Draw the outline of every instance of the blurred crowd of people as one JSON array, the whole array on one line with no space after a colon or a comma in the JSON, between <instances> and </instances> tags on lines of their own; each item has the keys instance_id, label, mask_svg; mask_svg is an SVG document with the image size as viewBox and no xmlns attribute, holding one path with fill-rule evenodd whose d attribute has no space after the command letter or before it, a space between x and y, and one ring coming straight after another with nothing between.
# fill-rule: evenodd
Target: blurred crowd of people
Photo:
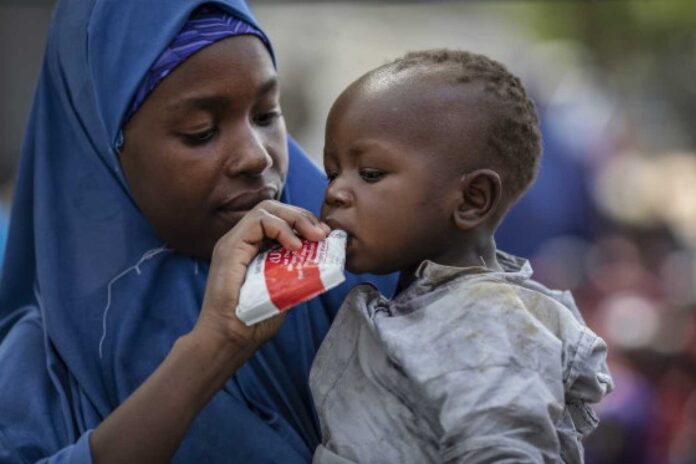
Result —
<instances>
[{"instance_id":1,"label":"blurred crowd of people","mask_svg":"<svg viewBox=\"0 0 696 464\"><path fill-rule=\"evenodd\" d=\"M587 463L681 464L696 462L696 153L642 153L632 137L636 129L620 108L603 105L587 108L596 100L579 92L573 100L538 97L545 142L544 158L538 180L498 232L499 247L530 258L538 280L554 288L571 289L590 327L607 341L615 390L597 408L602 423L586 444Z\"/></svg>"}]
</instances>

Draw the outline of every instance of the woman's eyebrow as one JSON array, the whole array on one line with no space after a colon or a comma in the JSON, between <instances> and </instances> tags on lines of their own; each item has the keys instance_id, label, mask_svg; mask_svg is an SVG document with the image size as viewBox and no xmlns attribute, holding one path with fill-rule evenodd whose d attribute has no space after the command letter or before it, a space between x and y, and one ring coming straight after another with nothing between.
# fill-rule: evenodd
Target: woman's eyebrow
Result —
<instances>
[{"instance_id":1,"label":"woman's eyebrow","mask_svg":"<svg viewBox=\"0 0 696 464\"><path fill-rule=\"evenodd\" d=\"M215 110L224 107L233 100L227 96L217 95L203 95L201 96L195 96L187 97L174 101L169 107L169 111L186 111L199 109L202 110ZM270 78L260 85L256 93L258 97L263 96L278 88L278 81L275 76Z\"/></svg>"},{"instance_id":2,"label":"woman's eyebrow","mask_svg":"<svg viewBox=\"0 0 696 464\"><path fill-rule=\"evenodd\" d=\"M276 76L273 76L266 80L263 84L259 86L259 90L257 92L257 96L262 96L274 90L278 87L278 80Z\"/></svg>"},{"instance_id":3,"label":"woman's eyebrow","mask_svg":"<svg viewBox=\"0 0 696 464\"><path fill-rule=\"evenodd\" d=\"M228 105L231 101L228 97L216 95L211 95L209 96L193 96L174 101L169 107L169 111L187 111L199 109L200 110L215 110Z\"/></svg>"}]
</instances>

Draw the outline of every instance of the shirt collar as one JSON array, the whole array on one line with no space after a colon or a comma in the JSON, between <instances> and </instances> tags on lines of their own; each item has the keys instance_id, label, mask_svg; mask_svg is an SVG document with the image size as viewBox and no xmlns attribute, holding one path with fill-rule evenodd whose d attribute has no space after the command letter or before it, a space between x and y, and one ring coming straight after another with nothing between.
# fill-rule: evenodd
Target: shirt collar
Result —
<instances>
[{"instance_id":1,"label":"shirt collar","mask_svg":"<svg viewBox=\"0 0 696 464\"><path fill-rule=\"evenodd\" d=\"M442 265L429 260L425 260L420 264L415 272L416 283L431 288L441 285L457 277L464 275L481 275L486 274L492 277L513 283L521 283L531 278L533 271L528 260L497 250L496 257L503 270L501 271L489 269L484 266L474 266L462 267Z\"/></svg>"}]
</instances>

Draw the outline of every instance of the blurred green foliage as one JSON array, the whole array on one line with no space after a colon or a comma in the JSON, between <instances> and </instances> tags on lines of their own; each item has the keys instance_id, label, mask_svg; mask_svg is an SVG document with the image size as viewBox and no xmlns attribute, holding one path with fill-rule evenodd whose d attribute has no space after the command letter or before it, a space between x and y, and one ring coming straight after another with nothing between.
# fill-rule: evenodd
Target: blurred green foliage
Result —
<instances>
[{"instance_id":1,"label":"blurred green foliage","mask_svg":"<svg viewBox=\"0 0 696 464\"><path fill-rule=\"evenodd\" d=\"M578 0L574 1L529 1L507 3L521 17L526 18L532 33L542 39L553 40L571 40L583 44L592 57L593 63L603 71L614 92L622 93L625 98L635 98L646 95L662 104L667 104L675 115L688 146L677 148L693 150L696 146L696 0Z\"/></svg>"},{"instance_id":2,"label":"blurred green foliage","mask_svg":"<svg viewBox=\"0 0 696 464\"><path fill-rule=\"evenodd\" d=\"M673 47L683 41L682 45L693 46L696 39L696 0L640 0L628 1L606 0L588 0L582 1L528 2L533 27L542 38L566 38L579 40L591 49L599 60L607 65L631 55L656 52Z\"/></svg>"}]
</instances>

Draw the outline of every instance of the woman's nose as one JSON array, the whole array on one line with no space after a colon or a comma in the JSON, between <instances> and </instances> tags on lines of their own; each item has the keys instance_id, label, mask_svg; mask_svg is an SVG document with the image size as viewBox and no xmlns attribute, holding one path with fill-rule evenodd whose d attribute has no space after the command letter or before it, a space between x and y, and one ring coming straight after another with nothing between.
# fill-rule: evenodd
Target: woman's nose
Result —
<instances>
[{"instance_id":1,"label":"woman's nose","mask_svg":"<svg viewBox=\"0 0 696 464\"><path fill-rule=\"evenodd\" d=\"M345 182L343 182L341 178L336 178L326 187L324 202L327 206L337 208L350 206L353 202L353 196Z\"/></svg>"},{"instance_id":2,"label":"woman's nose","mask_svg":"<svg viewBox=\"0 0 696 464\"><path fill-rule=\"evenodd\" d=\"M227 171L230 176L245 175L260 175L273 166L274 163L269 151L264 145L263 138L252 129L237 132L237 137L232 137L228 153L230 153L227 165Z\"/></svg>"}]
</instances>

